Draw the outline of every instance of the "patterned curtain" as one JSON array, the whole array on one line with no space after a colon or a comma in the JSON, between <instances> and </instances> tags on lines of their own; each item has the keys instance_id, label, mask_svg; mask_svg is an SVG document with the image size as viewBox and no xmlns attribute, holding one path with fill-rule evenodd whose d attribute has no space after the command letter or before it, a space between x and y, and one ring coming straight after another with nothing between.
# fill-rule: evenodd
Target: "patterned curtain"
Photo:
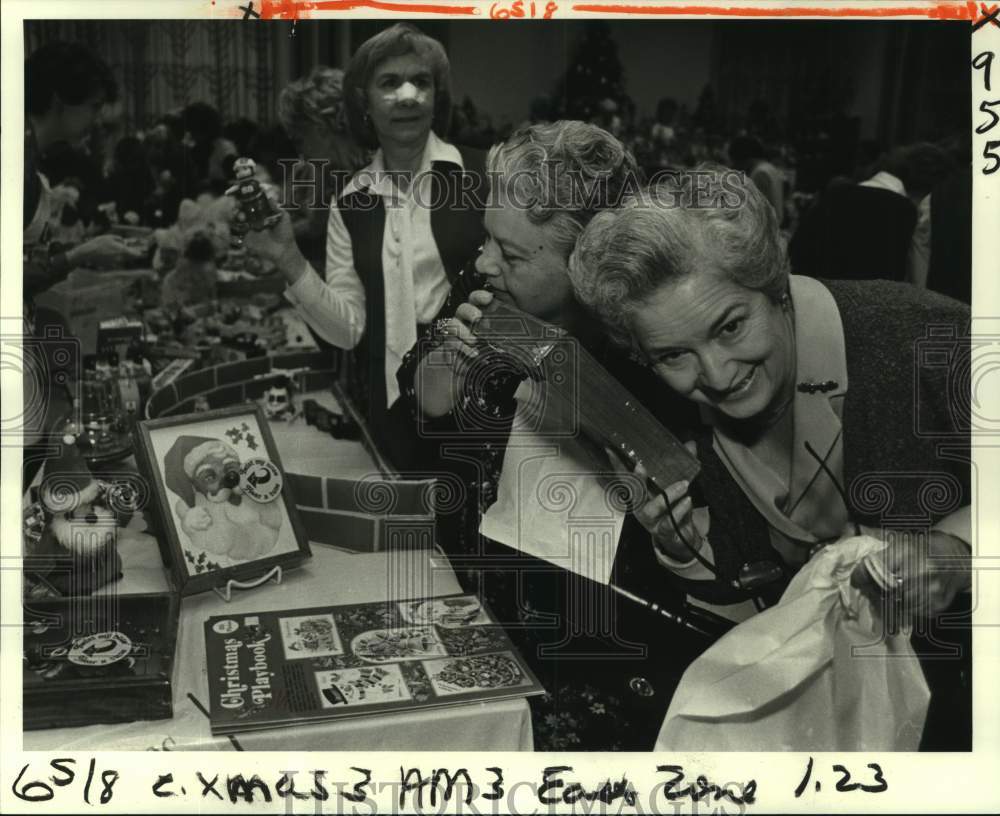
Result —
<instances>
[{"instance_id":1,"label":"patterned curtain","mask_svg":"<svg viewBox=\"0 0 1000 816\"><path fill-rule=\"evenodd\" d=\"M855 95L859 81L858 66L847 55L852 44L848 24L748 23L722 23L718 25L713 46L713 68L712 85L716 92L716 105L725 131L732 133L746 127L769 140L801 138L800 130L811 128L849 107Z\"/></svg>"},{"instance_id":2,"label":"patterned curtain","mask_svg":"<svg viewBox=\"0 0 1000 816\"><path fill-rule=\"evenodd\" d=\"M25 49L26 55L47 42L58 40L80 41L90 46L109 63L119 84L124 122L127 129L148 127L161 115L196 101L206 101L217 108L225 120L246 117L263 125L274 122L279 78L287 77L287 66L276 66L277 38L287 34L277 26L232 20L108 21L46 20L25 22Z\"/></svg>"}]
</instances>

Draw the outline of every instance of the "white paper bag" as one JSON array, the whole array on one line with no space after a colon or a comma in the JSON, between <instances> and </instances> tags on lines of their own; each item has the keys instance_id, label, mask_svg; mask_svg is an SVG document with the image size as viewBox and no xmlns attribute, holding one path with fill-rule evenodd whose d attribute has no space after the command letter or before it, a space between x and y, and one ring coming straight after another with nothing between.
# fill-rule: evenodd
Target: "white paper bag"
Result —
<instances>
[{"instance_id":1,"label":"white paper bag","mask_svg":"<svg viewBox=\"0 0 1000 816\"><path fill-rule=\"evenodd\" d=\"M793 579L779 603L728 632L689 667L673 697L656 744L656 751L910 751L918 749L930 692L909 641L909 633L884 635L881 613L849 583L851 572L865 555L884 546L883 542L863 535L841 541L822 550Z\"/></svg>"}]
</instances>

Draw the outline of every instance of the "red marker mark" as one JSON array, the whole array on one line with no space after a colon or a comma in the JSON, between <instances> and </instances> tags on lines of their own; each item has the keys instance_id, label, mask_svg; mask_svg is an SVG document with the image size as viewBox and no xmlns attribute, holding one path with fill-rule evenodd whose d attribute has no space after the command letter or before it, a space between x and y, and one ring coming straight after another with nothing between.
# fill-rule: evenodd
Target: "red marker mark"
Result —
<instances>
[{"instance_id":1,"label":"red marker mark","mask_svg":"<svg viewBox=\"0 0 1000 816\"><path fill-rule=\"evenodd\" d=\"M690 17L734 17L767 18L795 17L806 18L892 18L909 17L939 20L967 20L979 27L988 23L999 26L997 6L987 7L986 3L977 3L973 0L964 2L938 2L922 6L880 5L866 7L834 6L796 6L774 7L704 5L642 5L623 3L577 3L572 6L573 10L581 13ZM482 13L478 6L382 0L260 0L260 19L305 19L314 11L352 11L360 9L451 16L474 16Z\"/></svg>"},{"instance_id":2,"label":"red marker mark","mask_svg":"<svg viewBox=\"0 0 1000 816\"><path fill-rule=\"evenodd\" d=\"M975 3L940 2L927 6L916 6L890 5L870 7L817 6L787 7L754 7L693 5L687 6L638 5L607 3L573 4L573 11L602 14L610 13L675 16L792 17L865 18L918 17L941 20L974 20L977 16Z\"/></svg>"},{"instance_id":3,"label":"red marker mark","mask_svg":"<svg viewBox=\"0 0 1000 816\"><path fill-rule=\"evenodd\" d=\"M364 8L376 10L424 14L436 14L452 16L471 16L481 13L476 6L465 6L407 2L386 2L382 0L261 0L261 19L302 19L314 11L350 11Z\"/></svg>"},{"instance_id":4,"label":"red marker mark","mask_svg":"<svg viewBox=\"0 0 1000 816\"><path fill-rule=\"evenodd\" d=\"M980 3L980 9L983 16L975 20L973 28L975 30L984 26L987 22L1000 27L1000 21L997 20L1000 15L1000 6L994 5L987 9L986 3Z\"/></svg>"},{"instance_id":5,"label":"red marker mark","mask_svg":"<svg viewBox=\"0 0 1000 816\"><path fill-rule=\"evenodd\" d=\"M313 3L300 3L295 0L262 0L260 13L263 19L299 19L299 9L309 10Z\"/></svg>"}]
</instances>

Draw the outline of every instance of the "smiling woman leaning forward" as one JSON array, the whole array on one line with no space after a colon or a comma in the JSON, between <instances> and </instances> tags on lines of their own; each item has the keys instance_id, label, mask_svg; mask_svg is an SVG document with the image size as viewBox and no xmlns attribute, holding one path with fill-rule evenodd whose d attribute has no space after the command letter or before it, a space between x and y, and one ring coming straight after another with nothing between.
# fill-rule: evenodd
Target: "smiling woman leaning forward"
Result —
<instances>
[{"instance_id":1,"label":"smiling woman leaning forward","mask_svg":"<svg viewBox=\"0 0 1000 816\"><path fill-rule=\"evenodd\" d=\"M969 591L971 530L968 399L954 389L955 375L968 360L968 306L912 286L881 281L828 281L791 275L773 211L751 182L725 168L698 168L716 188L735 192L704 207L676 177L670 187L652 187L621 208L597 215L581 236L569 265L576 296L600 316L610 335L642 356L669 390L697 405L703 425L691 429L703 469L695 484L677 483L635 512L650 534L659 561L690 594L719 605L755 599L759 605L776 602L791 575L819 548L865 527L888 542L874 568L860 564L851 580L879 605L886 585L904 620L932 620ZM920 346L943 324L953 329L945 366L925 365ZM953 661L948 674L957 676L962 663ZM707 508L693 510L699 494Z\"/></svg>"}]
</instances>

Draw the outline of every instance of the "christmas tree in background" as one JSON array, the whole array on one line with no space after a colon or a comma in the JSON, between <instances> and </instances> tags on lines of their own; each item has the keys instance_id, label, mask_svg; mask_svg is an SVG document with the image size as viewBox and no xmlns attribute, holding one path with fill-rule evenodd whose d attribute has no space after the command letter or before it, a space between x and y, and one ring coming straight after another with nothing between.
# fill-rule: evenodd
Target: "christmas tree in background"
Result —
<instances>
[{"instance_id":1,"label":"christmas tree in background","mask_svg":"<svg viewBox=\"0 0 1000 816\"><path fill-rule=\"evenodd\" d=\"M631 103L624 89L624 73L618 54L618 47L611 35L610 28L606 22L594 22L587 25L582 41L578 45L575 57L559 84L556 92L561 114L564 118L592 121L607 127L616 113L622 115L631 109Z\"/></svg>"}]
</instances>

